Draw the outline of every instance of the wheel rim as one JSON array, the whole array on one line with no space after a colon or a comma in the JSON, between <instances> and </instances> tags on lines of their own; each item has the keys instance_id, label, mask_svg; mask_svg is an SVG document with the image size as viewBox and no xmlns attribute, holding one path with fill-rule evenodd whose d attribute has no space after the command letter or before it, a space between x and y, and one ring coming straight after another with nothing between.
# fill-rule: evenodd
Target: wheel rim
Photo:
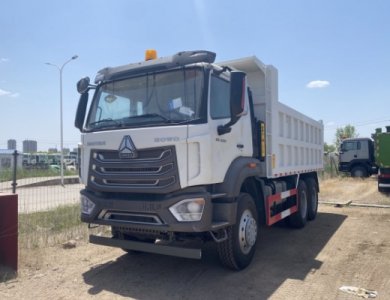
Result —
<instances>
[{"instance_id":1,"label":"wheel rim","mask_svg":"<svg viewBox=\"0 0 390 300\"><path fill-rule=\"evenodd\" d=\"M356 177L363 177L363 171L359 169L357 170L355 170L354 175Z\"/></svg>"},{"instance_id":2,"label":"wheel rim","mask_svg":"<svg viewBox=\"0 0 390 300\"><path fill-rule=\"evenodd\" d=\"M253 246L256 242L257 236L257 223L252 214L249 210L245 210L242 215L240 220L239 227L239 243L241 251L245 254L248 254L251 250Z\"/></svg>"}]
</instances>

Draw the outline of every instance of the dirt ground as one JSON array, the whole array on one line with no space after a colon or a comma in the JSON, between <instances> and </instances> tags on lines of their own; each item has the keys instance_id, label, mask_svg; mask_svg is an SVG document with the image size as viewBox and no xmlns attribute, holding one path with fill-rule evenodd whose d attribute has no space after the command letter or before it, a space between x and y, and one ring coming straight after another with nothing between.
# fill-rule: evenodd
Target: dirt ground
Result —
<instances>
[{"instance_id":1,"label":"dirt ground","mask_svg":"<svg viewBox=\"0 0 390 300\"><path fill-rule=\"evenodd\" d=\"M341 178L334 178L323 181L320 184L321 191L319 196L321 201L339 202L337 201L346 202L351 201L352 203L361 204L367 204L390 205L390 195L377 192L377 179L374 175L369 178L363 179L347 177Z\"/></svg>"},{"instance_id":2,"label":"dirt ground","mask_svg":"<svg viewBox=\"0 0 390 300\"><path fill-rule=\"evenodd\" d=\"M202 260L194 260L148 254L129 255L119 249L89 244L82 240L77 241L76 247L71 249L63 249L61 245L32 251L21 250L18 277L6 280L4 273L0 285L0 299L121 299L125 298L140 299L330 299L359 299L357 295L346 294L338 289L344 285L364 288L377 291L377 299L390 299L390 208L354 207L336 207L332 205L320 204L318 218L300 230L293 230L281 224L268 228L263 226L260 230L260 240L254 260L248 268L240 272L233 272L220 266L214 245L205 245ZM360 181L349 179L337 183L333 179L321 182L320 201L355 201L373 204L390 204L390 197L377 193L375 180ZM337 188L341 185L348 188Z\"/></svg>"}]
</instances>

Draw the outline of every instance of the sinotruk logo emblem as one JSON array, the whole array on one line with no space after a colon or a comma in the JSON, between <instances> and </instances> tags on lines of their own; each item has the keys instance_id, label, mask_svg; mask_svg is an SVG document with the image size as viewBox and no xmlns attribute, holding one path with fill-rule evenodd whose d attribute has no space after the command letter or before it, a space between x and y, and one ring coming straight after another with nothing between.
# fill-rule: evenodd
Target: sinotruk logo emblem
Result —
<instances>
[{"instance_id":1,"label":"sinotruk logo emblem","mask_svg":"<svg viewBox=\"0 0 390 300\"><path fill-rule=\"evenodd\" d=\"M121 143L119 147L119 158L124 159L137 158L138 154L133 142L130 136L126 135L128 136L124 136Z\"/></svg>"}]
</instances>

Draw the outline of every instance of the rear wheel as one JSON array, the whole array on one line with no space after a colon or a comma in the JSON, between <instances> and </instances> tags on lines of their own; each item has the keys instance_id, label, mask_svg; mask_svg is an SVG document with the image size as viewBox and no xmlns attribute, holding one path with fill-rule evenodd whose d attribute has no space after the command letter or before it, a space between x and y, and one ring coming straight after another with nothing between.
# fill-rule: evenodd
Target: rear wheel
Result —
<instances>
[{"instance_id":1,"label":"rear wheel","mask_svg":"<svg viewBox=\"0 0 390 300\"><path fill-rule=\"evenodd\" d=\"M313 220L316 218L318 207L318 190L316 181L312 178L310 177L305 180L307 188L308 208L307 220Z\"/></svg>"},{"instance_id":2,"label":"rear wheel","mask_svg":"<svg viewBox=\"0 0 390 300\"><path fill-rule=\"evenodd\" d=\"M256 206L251 195L242 192L238 197L237 202L238 202L236 224L227 228L227 240L217 244L218 248L218 253L222 264L234 270L241 270L248 266L252 260L255 252L258 234L258 216Z\"/></svg>"},{"instance_id":3,"label":"rear wheel","mask_svg":"<svg viewBox=\"0 0 390 300\"><path fill-rule=\"evenodd\" d=\"M299 180L296 198L297 196L298 211L288 217L288 223L291 227L296 228L302 228L306 225L308 213L308 204L307 187L304 181L303 180Z\"/></svg>"}]
</instances>

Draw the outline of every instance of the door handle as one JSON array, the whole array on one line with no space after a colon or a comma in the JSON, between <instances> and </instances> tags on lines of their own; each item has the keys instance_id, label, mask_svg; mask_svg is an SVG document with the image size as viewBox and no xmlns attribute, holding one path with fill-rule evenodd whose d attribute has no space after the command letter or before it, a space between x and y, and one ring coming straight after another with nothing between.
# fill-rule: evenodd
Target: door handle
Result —
<instances>
[{"instance_id":1,"label":"door handle","mask_svg":"<svg viewBox=\"0 0 390 300\"><path fill-rule=\"evenodd\" d=\"M354 158L357 158L357 155L355 153Z\"/></svg>"}]
</instances>

